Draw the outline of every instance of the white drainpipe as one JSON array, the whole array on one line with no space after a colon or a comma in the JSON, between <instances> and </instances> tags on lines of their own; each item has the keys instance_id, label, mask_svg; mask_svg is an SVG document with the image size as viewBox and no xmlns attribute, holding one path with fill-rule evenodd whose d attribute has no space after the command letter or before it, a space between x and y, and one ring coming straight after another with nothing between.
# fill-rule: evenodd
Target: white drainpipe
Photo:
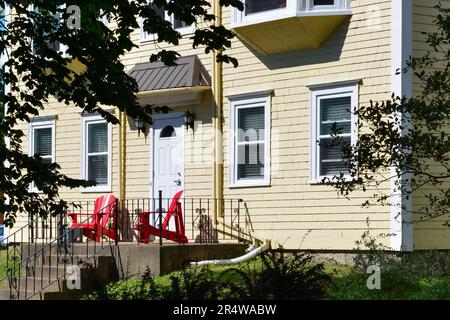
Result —
<instances>
[{"instance_id":1,"label":"white drainpipe","mask_svg":"<svg viewBox=\"0 0 450 320\"><path fill-rule=\"evenodd\" d=\"M213 260L209 260L197 262L191 262L191 265L197 266L212 265L228 265L235 264L248 261L254 258L263 252L269 249L270 249L270 243L267 243L255 249L256 245L257 244L253 244L246 250L248 253L242 256L235 258L231 259Z\"/></svg>"}]
</instances>

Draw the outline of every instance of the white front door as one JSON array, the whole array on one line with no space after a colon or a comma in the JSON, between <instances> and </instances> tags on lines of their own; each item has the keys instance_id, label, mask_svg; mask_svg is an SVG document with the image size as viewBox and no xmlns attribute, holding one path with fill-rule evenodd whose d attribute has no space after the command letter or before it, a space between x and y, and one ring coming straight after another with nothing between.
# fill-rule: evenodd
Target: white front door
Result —
<instances>
[{"instance_id":1,"label":"white front door","mask_svg":"<svg viewBox=\"0 0 450 320\"><path fill-rule=\"evenodd\" d=\"M155 200L155 209L159 209L158 201L160 189L162 191L163 203L163 209L167 211L172 198L178 191L183 190L184 184L184 124L181 116L175 116L172 118L159 118L154 119L153 130L154 134L153 143L153 196ZM172 220L169 227L172 231L174 226Z\"/></svg>"}]
</instances>

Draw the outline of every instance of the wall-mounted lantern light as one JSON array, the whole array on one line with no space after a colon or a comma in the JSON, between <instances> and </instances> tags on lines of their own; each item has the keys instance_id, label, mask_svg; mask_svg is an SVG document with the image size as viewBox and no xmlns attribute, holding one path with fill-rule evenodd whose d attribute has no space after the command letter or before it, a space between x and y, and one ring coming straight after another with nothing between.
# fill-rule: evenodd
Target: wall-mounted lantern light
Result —
<instances>
[{"instance_id":1,"label":"wall-mounted lantern light","mask_svg":"<svg viewBox=\"0 0 450 320\"><path fill-rule=\"evenodd\" d=\"M138 131L138 136L140 136L140 132L145 133L145 124L143 120L139 117L134 119L134 123L135 127Z\"/></svg>"},{"instance_id":2,"label":"wall-mounted lantern light","mask_svg":"<svg viewBox=\"0 0 450 320\"><path fill-rule=\"evenodd\" d=\"M194 129L194 123L195 115L188 111L183 114L183 120L187 131L190 128Z\"/></svg>"}]
</instances>

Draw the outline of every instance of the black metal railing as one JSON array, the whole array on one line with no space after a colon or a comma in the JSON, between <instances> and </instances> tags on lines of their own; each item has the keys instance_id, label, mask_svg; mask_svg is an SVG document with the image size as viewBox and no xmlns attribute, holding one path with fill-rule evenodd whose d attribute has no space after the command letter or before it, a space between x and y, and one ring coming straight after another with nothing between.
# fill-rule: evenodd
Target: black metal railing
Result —
<instances>
[{"instance_id":1,"label":"black metal railing","mask_svg":"<svg viewBox=\"0 0 450 320\"><path fill-rule=\"evenodd\" d=\"M96 202L86 201L73 203L69 214L56 217L30 219L29 223L4 239L0 244L7 249L7 267L4 274L0 274L0 280L8 280L11 299L29 299L55 284L66 278L68 267L87 263L104 250L121 242L152 243L162 245L166 242L181 243L215 243L226 240L249 240L241 223L242 200L201 198L179 198L181 219L172 218L163 226L173 200L161 196L156 199L148 198L119 200L115 200L93 213ZM216 206L221 207L224 213L216 218L214 213ZM153 232L143 235L145 224L151 225Z\"/></svg>"},{"instance_id":2,"label":"black metal railing","mask_svg":"<svg viewBox=\"0 0 450 320\"><path fill-rule=\"evenodd\" d=\"M40 243L48 243L58 238L58 233L66 218L65 214L58 217L40 218L29 217L26 225L21 227L0 241L0 247L6 251L6 267L0 273L0 282L7 280L10 285L12 280L13 282L15 277L10 277L11 275L20 276L23 271L20 265L21 260L37 250ZM22 245L27 242L27 246Z\"/></svg>"},{"instance_id":3,"label":"black metal railing","mask_svg":"<svg viewBox=\"0 0 450 320\"><path fill-rule=\"evenodd\" d=\"M206 198L183 198L179 200L181 206L183 227L185 236L189 243L215 243L220 241L241 239L246 237L241 221L242 200L230 200ZM161 229L162 223L159 221L164 221L169 213L170 206L173 199L169 198L143 198L139 199L127 199L120 202L120 208L119 227L121 235L121 241L128 242L155 242L162 245L162 238L157 235L152 235L147 239L141 233L144 231L138 227L142 221L147 219L142 219L143 215L148 215L148 223L158 229ZM175 218L172 216L165 230L174 233L178 232ZM217 217L219 224L215 223L215 216L214 212L216 204L220 206L219 201L223 209L223 214ZM225 227L230 226L230 231Z\"/></svg>"},{"instance_id":4,"label":"black metal railing","mask_svg":"<svg viewBox=\"0 0 450 320\"><path fill-rule=\"evenodd\" d=\"M66 279L68 272L81 265L92 262L90 260L103 251L115 244L118 239L117 224L111 226L111 229L104 228L102 220L107 214L112 213L117 219L118 213L118 201L114 200L92 214L88 215L80 212L78 216L86 215L83 219L73 223L69 228L67 224L60 224L57 237L46 243L42 242L38 244L34 242L34 250L19 261L15 263L12 268L8 268L7 275L9 281L10 299L15 300L27 300L42 292L57 282L59 290L60 288L62 279ZM72 243L76 242L81 235L76 235L76 230L83 230L85 236L90 238L94 241L86 241L86 246L79 246L75 247ZM116 237L111 237L111 230L114 230ZM99 223L94 223L97 218Z\"/></svg>"}]
</instances>

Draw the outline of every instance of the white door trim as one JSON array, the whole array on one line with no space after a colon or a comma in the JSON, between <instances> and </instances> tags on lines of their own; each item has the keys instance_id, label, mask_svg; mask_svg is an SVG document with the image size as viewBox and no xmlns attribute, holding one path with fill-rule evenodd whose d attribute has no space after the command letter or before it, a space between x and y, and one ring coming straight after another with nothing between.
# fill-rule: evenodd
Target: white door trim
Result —
<instances>
[{"instance_id":1,"label":"white door trim","mask_svg":"<svg viewBox=\"0 0 450 320\"><path fill-rule=\"evenodd\" d=\"M155 161L154 157L155 153L154 149L155 143L155 133L154 126L151 126L149 132L151 139L151 144L149 148L149 163L150 161L149 170L149 197L150 199L154 198L154 161ZM176 112L172 113L153 115L152 118L154 122L160 120L171 119L182 118L183 114L182 112ZM181 136L183 147L182 153L184 159L185 153L185 133L186 127L184 123L182 126L183 135ZM183 160L182 170L183 176L181 188L184 190L185 182L184 183L185 177L185 161ZM184 198L184 192L182 196Z\"/></svg>"}]
</instances>

